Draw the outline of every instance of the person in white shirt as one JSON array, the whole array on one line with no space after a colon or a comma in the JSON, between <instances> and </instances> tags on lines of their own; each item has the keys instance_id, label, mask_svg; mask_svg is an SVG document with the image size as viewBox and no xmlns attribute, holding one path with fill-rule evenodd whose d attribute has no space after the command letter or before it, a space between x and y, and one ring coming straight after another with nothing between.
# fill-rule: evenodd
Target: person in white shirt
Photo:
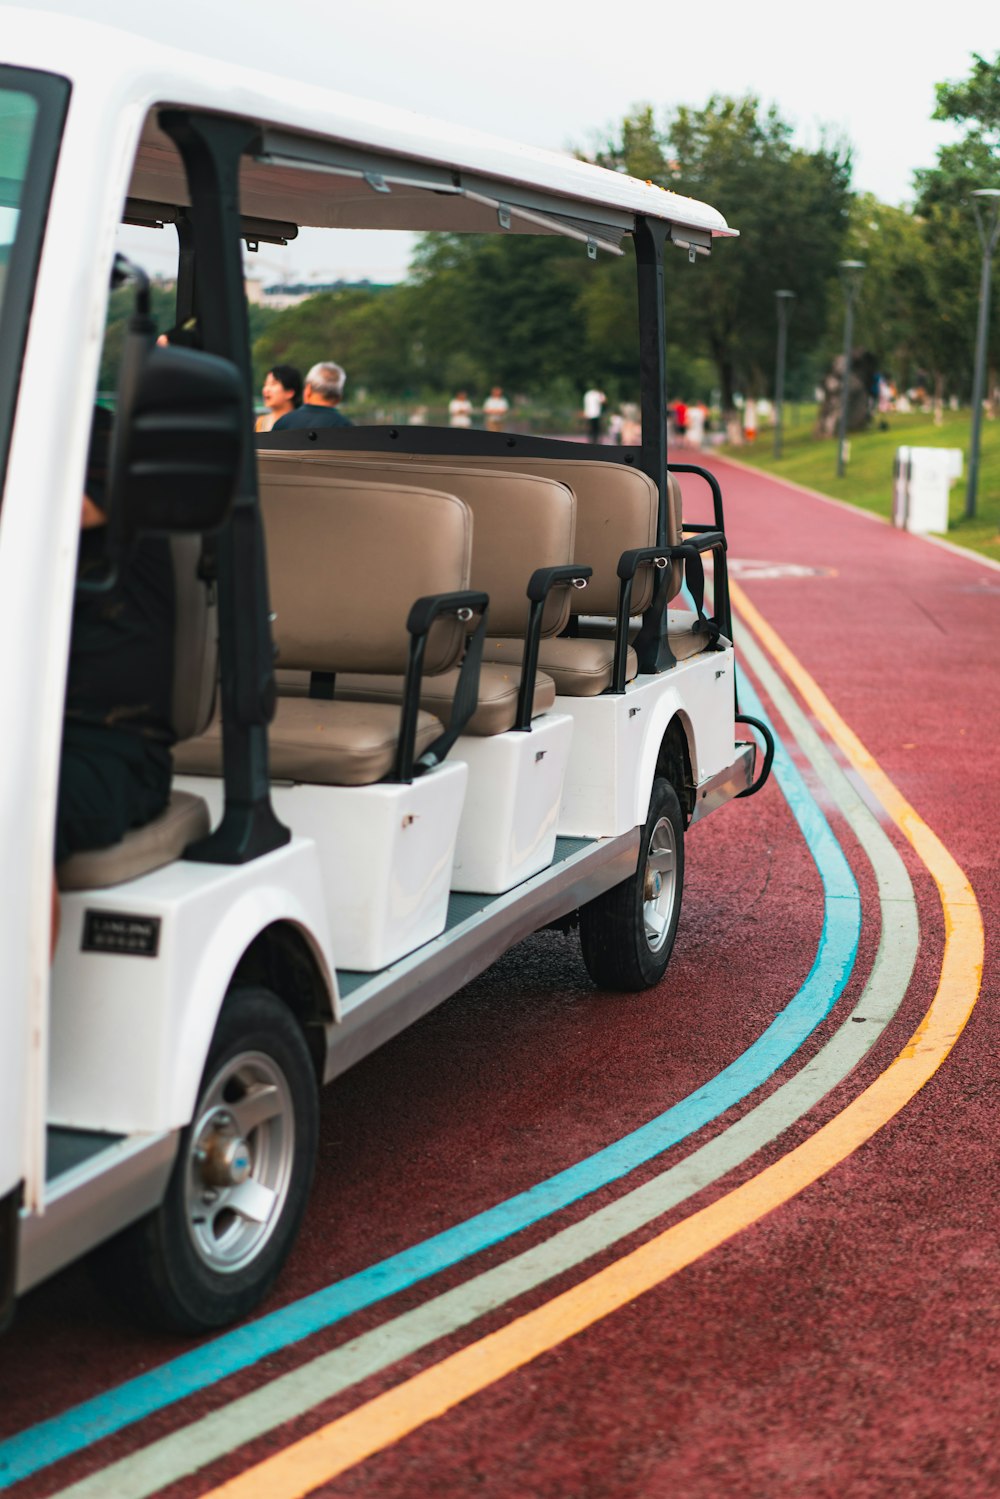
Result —
<instances>
[{"instance_id":1,"label":"person in white shirt","mask_svg":"<svg viewBox=\"0 0 1000 1499\"><path fill-rule=\"evenodd\" d=\"M509 409L509 405L500 386L494 386L491 390L489 397L484 401L483 410L485 418L486 429L490 431L498 431L503 430L505 416Z\"/></svg>"},{"instance_id":2,"label":"person in white shirt","mask_svg":"<svg viewBox=\"0 0 1000 1499\"><path fill-rule=\"evenodd\" d=\"M463 390L458 392L449 404L449 425L454 428L471 428L472 405L467 393Z\"/></svg>"},{"instance_id":3,"label":"person in white shirt","mask_svg":"<svg viewBox=\"0 0 1000 1499\"><path fill-rule=\"evenodd\" d=\"M602 410L607 398L604 392L595 387L591 387L585 392L583 400L583 412L588 428L589 441L593 443L599 442Z\"/></svg>"},{"instance_id":4,"label":"person in white shirt","mask_svg":"<svg viewBox=\"0 0 1000 1499\"><path fill-rule=\"evenodd\" d=\"M697 402L688 408L687 428L686 439L688 445L696 449L701 449L704 439L707 411L703 404Z\"/></svg>"}]
</instances>

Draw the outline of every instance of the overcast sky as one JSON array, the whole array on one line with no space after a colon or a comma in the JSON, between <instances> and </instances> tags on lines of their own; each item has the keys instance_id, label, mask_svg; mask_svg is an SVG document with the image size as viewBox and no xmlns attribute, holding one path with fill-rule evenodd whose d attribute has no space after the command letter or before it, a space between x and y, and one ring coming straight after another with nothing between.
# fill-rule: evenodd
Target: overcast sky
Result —
<instances>
[{"instance_id":1,"label":"overcast sky","mask_svg":"<svg viewBox=\"0 0 1000 1499\"><path fill-rule=\"evenodd\" d=\"M46 0L50 8L101 19L197 50L258 65L554 149L588 148L634 104L650 101L660 115L680 102L702 106L712 93L756 93L794 123L799 143L815 146L824 125L847 136L855 148L854 186L895 204L910 198L914 168L933 164L938 146L954 136L952 127L931 121L935 82L966 76L974 50L993 57L999 38L996 6L985 0L952 0L946 5L902 5L855 0L824 6L796 0L713 0L683 5L655 0L554 5L542 0L454 0L360 0L336 5L315 0ZM368 236L346 235L335 266L320 264L311 237L297 247L288 267L297 273L400 274L406 250L388 246L383 265L368 259Z\"/></svg>"}]
</instances>

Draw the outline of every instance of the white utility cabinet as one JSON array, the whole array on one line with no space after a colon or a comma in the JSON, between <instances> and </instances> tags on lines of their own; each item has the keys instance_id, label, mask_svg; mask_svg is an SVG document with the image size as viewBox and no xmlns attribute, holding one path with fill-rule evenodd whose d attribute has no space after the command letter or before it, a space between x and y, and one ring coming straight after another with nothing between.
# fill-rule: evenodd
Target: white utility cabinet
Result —
<instances>
[{"instance_id":1,"label":"white utility cabinet","mask_svg":"<svg viewBox=\"0 0 1000 1499\"><path fill-rule=\"evenodd\" d=\"M892 519L895 526L917 533L946 532L948 525L948 506L950 486L961 476L963 457L961 449L904 446L897 449L894 471L893 506Z\"/></svg>"}]
</instances>

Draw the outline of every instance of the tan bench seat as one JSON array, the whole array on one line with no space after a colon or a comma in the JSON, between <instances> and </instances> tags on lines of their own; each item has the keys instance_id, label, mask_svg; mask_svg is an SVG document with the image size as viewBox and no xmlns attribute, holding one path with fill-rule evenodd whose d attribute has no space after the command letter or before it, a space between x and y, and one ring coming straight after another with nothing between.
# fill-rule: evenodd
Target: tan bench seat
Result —
<instances>
[{"instance_id":1,"label":"tan bench seat","mask_svg":"<svg viewBox=\"0 0 1000 1499\"><path fill-rule=\"evenodd\" d=\"M179 740L200 734L211 719L217 667L217 630L214 597L200 576L201 542L197 536L172 537L170 544L175 593L174 666L170 721ZM155 820L126 834L120 842L103 849L81 851L62 863L56 870L57 886L66 891L114 886L150 873L180 858L186 847L208 835L211 816L202 798L174 790L165 809Z\"/></svg>"},{"instance_id":2,"label":"tan bench seat","mask_svg":"<svg viewBox=\"0 0 1000 1499\"><path fill-rule=\"evenodd\" d=\"M453 593L468 588L472 527L470 511L459 498L443 491L371 482L344 481L328 472L300 466L279 472L267 467L261 472L261 510L265 528L274 636L279 666L306 683L309 673L364 672L399 679L407 665L410 638L405 624L413 601L420 596ZM397 757L401 708L381 702L359 703L302 696L282 696L269 731L269 762L272 779L325 785L366 786L391 775ZM433 622L428 633L424 667L428 682L456 667L466 644L466 626L452 613ZM191 774L222 774L222 733L217 720L199 739L177 747L177 768ZM443 732L442 721L428 712L417 713L414 756L417 760Z\"/></svg>"},{"instance_id":3,"label":"tan bench seat","mask_svg":"<svg viewBox=\"0 0 1000 1499\"><path fill-rule=\"evenodd\" d=\"M208 835L210 823L207 805L201 797L174 790L166 809L151 822L126 834L120 842L103 849L82 851L72 855L58 867L57 880L60 890L67 891L104 888L118 885L154 871L180 858L187 845Z\"/></svg>"},{"instance_id":4,"label":"tan bench seat","mask_svg":"<svg viewBox=\"0 0 1000 1499\"><path fill-rule=\"evenodd\" d=\"M559 638L543 642L539 653L545 662L544 676L553 682L555 695L582 697L599 695L611 685L615 643L599 639ZM520 657L521 642L513 639L495 639L487 638L484 655L487 663L493 665L502 664L510 670ZM636 675L637 664L634 650L630 646L627 674L629 680Z\"/></svg>"},{"instance_id":5,"label":"tan bench seat","mask_svg":"<svg viewBox=\"0 0 1000 1499\"><path fill-rule=\"evenodd\" d=\"M296 696L280 700L268 736L271 779L326 785L367 785L380 780L392 771L397 746L399 722L399 706L384 706L377 703L331 702ZM204 736L178 748L177 769L192 774L221 774L221 725L217 719ZM415 750L418 757L442 731L441 721L423 711L418 715Z\"/></svg>"},{"instance_id":6,"label":"tan bench seat","mask_svg":"<svg viewBox=\"0 0 1000 1499\"><path fill-rule=\"evenodd\" d=\"M570 596L572 615L617 615L619 600L618 562L624 551L656 545L659 503L656 485L643 471L629 465L586 459L509 455L464 455L460 464L471 470L488 468L501 473L522 473L560 481L571 488L577 500L574 560L593 569L587 589ZM612 683L614 627L609 625L604 645L591 633L541 641L538 669L554 679L559 696L594 696L606 690ZM666 502L667 543L676 544L682 540L681 495L676 479L669 475ZM632 588L631 613L641 615L652 603L656 578L653 567L640 567ZM410 462L426 474L435 466L453 470L460 462L449 455L398 455L398 462ZM511 642L498 642L491 631L484 660L512 660ZM673 655L680 660L710 644L707 634L681 640ZM683 565L676 560L669 571L668 598L676 597L683 583ZM635 652L629 648L626 664L626 682L634 679L638 668ZM383 454L351 454L351 458L379 464Z\"/></svg>"},{"instance_id":7,"label":"tan bench seat","mask_svg":"<svg viewBox=\"0 0 1000 1499\"><path fill-rule=\"evenodd\" d=\"M709 648L713 641L713 632L698 624L696 616L690 611L668 610L667 639L676 662L686 660ZM615 622L612 618L599 619L584 619L580 621L578 639L585 639L592 643L604 642L610 645L613 657L613 645L609 638L613 634ZM629 625L629 638L632 642L639 632L640 624L634 621ZM629 669L633 666L630 660Z\"/></svg>"},{"instance_id":8,"label":"tan bench seat","mask_svg":"<svg viewBox=\"0 0 1000 1499\"><path fill-rule=\"evenodd\" d=\"M496 662L483 662L480 678L479 702L473 716L462 731L480 738L505 732L513 726L521 678L520 655L514 664L506 665L506 659ZM345 673L336 678L336 693L358 701L399 703L404 679L399 676L382 676ZM421 707L438 718L445 727L450 726L457 670L424 681L420 699ZM279 697L308 697L310 689L310 672L277 669L276 678ZM536 673L532 716L539 716L554 707L556 685L548 674Z\"/></svg>"},{"instance_id":9,"label":"tan bench seat","mask_svg":"<svg viewBox=\"0 0 1000 1499\"><path fill-rule=\"evenodd\" d=\"M479 707L462 732L480 737L503 733L514 727L528 610L526 587L534 569L566 565L574 559L576 504L572 490L558 478L442 461L424 465L406 454L387 460L383 455L329 452L314 454L259 451L261 481L278 489L286 479L307 474L328 475L339 480L415 485L439 484L469 506L474 521L470 584L490 595L489 634L480 681ZM382 675L376 683L356 673L337 675L334 696L386 703L402 700L403 679ZM568 623L576 592L563 584L550 592L542 617L542 646L552 643ZM420 706L448 724L457 671L424 680ZM531 710L534 718L552 707L558 689L548 673L537 673ZM494 643L506 642L514 649L502 650L495 666L486 664ZM289 677L279 677L279 691L289 691Z\"/></svg>"},{"instance_id":10,"label":"tan bench seat","mask_svg":"<svg viewBox=\"0 0 1000 1499\"><path fill-rule=\"evenodd\" d=\"M520 641L503 641L496 644L517 646L513 663L484 661L480 676L479 701L475 712L462 731L480 738L505 733L514 726L521 676ZM359 702L378 703L399 703L403 689L403 678L343 674L337 678L336 693ZM435 715L445 727L449 725L458 673L454 670L426 681L420 697L421 708ZM554 705L557 687L551 676L538 672L535 678L532 716L536 717L550 710Z\"/></svg>"}]
</instances>

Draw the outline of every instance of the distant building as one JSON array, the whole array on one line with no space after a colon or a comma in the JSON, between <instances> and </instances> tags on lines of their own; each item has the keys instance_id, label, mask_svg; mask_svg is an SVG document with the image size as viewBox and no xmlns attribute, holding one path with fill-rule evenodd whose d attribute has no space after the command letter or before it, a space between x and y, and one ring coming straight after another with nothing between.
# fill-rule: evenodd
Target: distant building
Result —
<instances>
[{"instance_id":1,"label":"distant building","mask_svg":"<svg viewBox=\"0 0 1000 1499\"><path fill-rule=\"evenodd\" d=\"M367 279L352 281L341 279L322 283L288 282L265 286L261 281L247 279L244 283L247 301L251 304L274 310L281 310L298 305L309 298L319 294L351 289L365 290L375 292L384 289L381 284L372 283Z\"/></svg>"}]
</instances>

